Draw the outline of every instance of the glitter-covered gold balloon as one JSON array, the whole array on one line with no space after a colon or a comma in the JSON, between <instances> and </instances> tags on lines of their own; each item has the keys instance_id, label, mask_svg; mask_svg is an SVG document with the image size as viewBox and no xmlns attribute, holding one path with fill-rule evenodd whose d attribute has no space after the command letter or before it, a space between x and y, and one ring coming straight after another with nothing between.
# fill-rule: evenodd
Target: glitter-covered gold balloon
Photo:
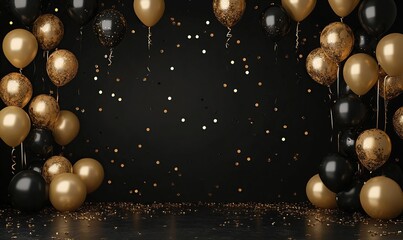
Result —
<instances>
[{"instance_id":1,"label":"glitter-covered gold balloon","mask_svg":"<svg viewBox=\"0 0 403 240\"><path fill-rule=\"evenodd\" d=\"M380 96L387 100L390 100L400 95L403 91L403 76L399 77L397 77L387 76L385 80L385 77L379 79L380 82L379 85Z\"/></svg>"},{"instance_id":2,"label":"glitter-covered gold balloon","mask_svg":"<svg viewBox=\"0 0 403 240\"><path fill-rule=\"evenodd\" d=\"M402 139L403 139L403 107L400 107L395 113L393 119L393 123L394 129L398 136Z\"/></svg>"},{"instance_id":3,"label":"glitter-covered gold balloon","mask_svg":"<svg viewBox=\"0 0 403 240\"><path fill-rule=\"evenodd\" d=\"M50 79L56 86L60 87L65 85L71 81L76 75L78 70L78 61L74 54L67 50L61 49L54 52L50 55L48 60L46 66L47 73Z\"/></svg>"},{"instance_id":4,"label":"glitter-covered gold balloon","mask_svg":"<svg viewBox=\"0 0 403 240\"><path fill-rule=\"evenodd\" d=\"M370 171L374 171L380 167L388 160L391 153L392 147L391 141L388 135L384 131L377 129L370 129L366 130L360 134L356 141L356 145L355 147L358 158L363 165Z\"/></svg>"},{"instance_id":5,"label":"glitter-covered gold balloon","mask_svg":"<svg viewBox=\"0 0 403 240\"><path fill-rule=\"evenodd\" d=\"M349 26L341 22L335 22L326 26L321 33L320 38L320 44L322 48L330 59L337 63L339 63L346 59L352 51L354 44L354 34Z\"/></svg>"},{"instance_id":6,"label":"glitter-covered gold balloon","mask_svg":"<svg viewBox=\"0 0 403 240\"><path fill-rule=\"evenodd\" d=\"M230 28L234 26L241 18L244 13L246 5L246 4L245 0L213 0L213 10L216 17L222 24L228 28Z\"/></svg>"},{"instance_id":7,"label":"glitter-covered gold balloon","mask_svg":"<svg viewBox=\"0 0 403 240\"><path fill-rule=\"evenodd\" d=\"M31 82L22 74L14 72L8 74L1 79L0 84L0 96L3 102L8 106L16 106L21 108L25 107L32 97L33 91Z\"/></svg>"},{"instance_id":8,"label":"glitter-covered gold balloon","mask_svg":"<svg viewBox=\"0 0 403 240\"><path fill-rule=\"evenodd\" d=\"M52 96L44 94L42 94L33 98L29 106L29 114L32 122L34 126L44 127L50 129L52 129L60 111L60 108L56 100Z\"/></svg>"},{"instance_id":9,"label":"glitter-covered gold balloon","mask_svg":"<svg viewBox=\"0 0 403 240\"><path fill-rule=\"evenodd\" d=\"M329 86L337 80L337 73L338 67L336 63L329 59L325 53L322 48L317 48L312 51L306 58L306 69L311 78L320 84L325 86Z\"/></svg>"},{"instance_id":10,"label":"glitter-covered gold balloon","mask_svg":"<svg viewBox=\"0 0 403 240\"><path fill-rule=\"evenodd\" d=\"M47 183L51 183L55 176L62 173L72 173L73 169L72 165L68 159L62 156L53 156L47 160L44 164L42 170L42 175Z\"/></svg>"},{"instance_id":11,"label":"glitter-covered gold balloon","mask_svg":"<svg viewBox=\"0 0 403 240\"><path fill-rule=\"evenodd\" d=\"M84 202L86 198L86 187L82 180L76 174L70 173L64 173L57 175L54 179L50 184L49 191L49 199L55 209L62 212L69 211L73 211L79 208Z\"/></svg>"},{"instance_id":12,"label":"glitter-covered gold balloon","mask_svg":"<svg viewBox=\"0 0 403 240\"><path fill-rule=\"evenodd\" d=\"M63 24L60 19L56 16L52 14L43 14L37 18L33 25L32 31L38 42L40 46L44 51L48 51L55 48L59 44L62 39L64 35L64 28Z\"/></svg>"}]
</instances>

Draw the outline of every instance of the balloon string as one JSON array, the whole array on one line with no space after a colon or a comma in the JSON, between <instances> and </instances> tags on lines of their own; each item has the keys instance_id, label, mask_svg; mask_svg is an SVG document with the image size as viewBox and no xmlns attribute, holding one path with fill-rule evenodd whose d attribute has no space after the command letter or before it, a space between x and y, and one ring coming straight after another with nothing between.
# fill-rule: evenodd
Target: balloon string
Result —
<instances>
[{"instance_id":1,"label":"balloon string","mask_svg":"<svg viewBox=\"0 0 403 240\"><path fill-rule=\"evenodd\" d=\"M338 130L337 139L337 152L340 153L340 136L341 132L339 131Z\"/></svg>"},{"instance_id":2,"label":"balloon string","mask_svg":"<svg viewBox=\"0 0 403 240\"><path fill-rule=\"evenodd\" d=\"M383 88L384 104L384 130L386 133L387 125L387 117L388 105L388 101L389 101L386 95L387 89L386 91L387 86L386 82L387 78L387 76L385 76L383 84Z\"/></svg>"},{"instance_id":3,"label":"balloon string","mask_svg":"<svg viewBox=\"0 0 403 240\"><path fill-rule=\"evenodd\" d=\"M16 167L15 169L16 163L14 154L15 148L13 147L11 151L11 156L12 164L11 168L12 170L12 174L15 175L15 173Z\"/></svg>"},{"instance_id":4,"label":"balloon string","mask_svg":"<svg viewBox=\"0 0 403 240\"><path fill-rule=\"evenodd\" d=\"M340 96L340 66L341 65L337 64L337 98L341 97Z\"/></svg>"},{"instance_id":5,"label":"balloon string","mask_svg":"<svg viewBox=\"0 0 403 240\"><path fill-rule=\"evenodd\" d=\"M228 31L226 35L227 39L225 45L226 49L227 48L229 47L229 42L232 37L231 30L233 30L229 27L227 27Z\"/></svg>"},{"instance_id":6,"label":"balloon string","mask_svg":"<svg viewBox=\"0 0 403 240\"><path fill-rule=\"evenodd\" d=\"M19 71L20 74L22 74L22 68L20 68Z\"/></svg>"},{"instance_id":7,"label":"balloon string","mask_svg":"<svg viewBox=\"0 0 403 240\"><path fill-rule=\"evenodd\" d=\"M379 95L380 91L380 83L378 79L377 86L377 94L376 98L377 96L376 102L377 100L376 111L376 127L378 130L379 126L379 109L380 101L379 97L380 93Z\"/></svg>"},{"instance_id":8,"label":"balloon string","mask_svg":"<svg viewBox=\"0 0 403 240\"><path fill-rule=\"evenodd\" d=\"M56 101L59 102L59 87L57 87L56 90Z\"/></svg>"},{"instance_id":9,"label":"balloon string","mask_svg":"<svg viewBox=\"0 0 403 240\"><path fill-rule=\"evenodd\" d=\"M277 57L278 53L277 55L278 46L277 42L274 42L274 49L275 59L275 63L277 63Z\"/></svg>"},{"instance_id":10,"label":"balloon string","mask_svg":"<svg viewBox=\"0 0 403 240\"><path fill-rule=\"evenodd\" d=\"M151 40L152 35L151 31L151 27L148 27L148 50L150 50L152 43L152 38Z\"/></svg>"},{"instance_id":11,"label":"balloon string","mask_svg":"<svg viewBox=\"0 0 403 240\"><path fill-rule=\"evenodd\" d=\"M113 48L110 48L110 52L108 58L108 62L109 60L108 66L111 66L112 64L113 52Z\"/></svg>"},{"instance_id":12,"label":"balloon string","mask_svg":"<svg viewBox=\"0 0 403 240\"><path fill-rule=\"evenodd\" d=\"M341 17L340 20L340 22L344 23L343 22L343 17Z\"/></svg>"},{"instance_id":13,"label":"balloon string","mask_svg":"<svg viewBox=\"0 0 403 240\"><path fill-rule=\"evenodd\" d=\"M334 130L334 120L332 106L329 107L330 115L330 122L331 128L332 134ZM329 95L329 102L332 103L332 96L333 94L331 90L330 85L328 88L329 92L328 97ZM333 134L332 135L331 133L330 142L333 142Z\"/></svg>"},{"instance_id":14,"label":"balloon string","mask_svg":"<svg viewBox=\"0 0 403 240\"><path fill-rule=\"evenodd\" d=\"M23 144L22 141L20 145L21 157L21 169L24 169L25 168L24 159L24 155Z\"/></svg>"},{"instance_id":15,"label":"balloon string","mask_svg":"<svg viewBox=\"0 0 403 240\"><path fill-rule=\"evenodd\" d=\"M49 57L49 51L47 49L46 54L46 58L48 61Z\"/></svg>"},{"instance_id":16,"label":"balloon string","mask_svg":"<svg viewBox=\"0 0 403 240\"><path fill-rule=\"evenodd\" d=\"M297 22L296 29L296 36L295 34L296 38L296 43L295 41L296 45L295 46L296 52L298 51L299 43L299 28L300 22Z\"/></svg>"},{"instance_id":17,"label":"balloon string","mask_svg":"<svg viewBox=\"0 0 403 240\"><path fill-rule=\"evenodd\" d=\"M83 28L81 25L80 30L80 39L79 37L80 46L79 47L81 53L82 50L82 46L83 32Z\"/></svg>"}]
</instances>

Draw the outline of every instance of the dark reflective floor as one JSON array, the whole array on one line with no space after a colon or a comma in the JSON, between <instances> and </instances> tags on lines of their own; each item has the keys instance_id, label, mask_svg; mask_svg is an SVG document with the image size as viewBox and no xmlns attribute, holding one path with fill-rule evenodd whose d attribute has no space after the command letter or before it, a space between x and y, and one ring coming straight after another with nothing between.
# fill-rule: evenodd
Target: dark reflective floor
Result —
<instances>
[{"instance_id":1,"label":"dark reflective floor","mask_svg":"<svg viewBox=\"0 0 403 240\"><path fill-rule=\"evenodd\" d=\"M383 221L371 219L361 213L349 214L334 210L321 210L312 208L309 204L197 204L163 204L141 205L129 203L88 203L76 212L68 213L59 213L51 208L47 208L38 213L32 214L22 213L5 206L0 209L0 239L150 239L154 240L173 239L212 239L216 240L233 239L324 239L328 240L335 239L339 240L344 239L403 239L403 218L387 221Z\"/></svg>"}]
</instances>

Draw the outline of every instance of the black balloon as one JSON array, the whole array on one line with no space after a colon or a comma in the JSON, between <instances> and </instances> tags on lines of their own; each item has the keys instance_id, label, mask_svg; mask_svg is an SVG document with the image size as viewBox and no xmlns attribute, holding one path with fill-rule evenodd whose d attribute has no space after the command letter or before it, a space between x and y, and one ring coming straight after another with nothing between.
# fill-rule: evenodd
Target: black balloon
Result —
<instances>
[{"instance_id":1,"label":"black balloon","mask_svg":"<svg viewBox=\"0 0 403 240\"><path fill-rule=\"evenodd\" d=\"M358 10L358 14L361 25L368 33L374 36L378 37L387 31L388 31L395 21L397 14L397 10L396 5L394 0L363 0Z\"/></svg>"},{"instance_id":2,"label":"black balloon","mask_svg":"<svg viewBox=\"0 0 403 240\"><path fill-rule=\"evenodd\" d=\"M93 27L96 34L101 45L110 48L117 46L121 42L124 37L126 33L126 21L123 15L119 11L112 9L108 9L99 13L95 18Z\"/></svg>"},{"instance_id":3,"label":"black balloon","mask_svg":"<svg viewBox=\"0 0 403 240\"><path fill-rule=\"evenodd\" d=\"M273 6L268 7L263 14L262 21L262 25L267 34L272 41L277 42L284 36L289 32L291 22L290 18L286 12L282 7L277 5L273 5Z\"/></svg>"},{"instance_id":4,"label":"black balloon","mask_svg":"<svg viewBox=\"0 0 403 240\"><path fill-rule=\"evenodd\" d=\"M98 5L98 0L65 0L66 8L68 15L77 23L81 26L85 25L87 23L93 18L96 13L96 12Z\"/></svg>"},{"instance_id":5,"label":"black balloon","mask_svg":"<svg viewBox=\"0 0 403 240\"><path fill-rule=\"evenodd\" d=\"M43 161L34 161L30 163L28 167L28 170L32 170L41 174L42 172L42 170L44 163Z\"/></svg>"},{"instance_id":6,"label":"black balloon","mask_svg":"<svg viewBox=\"0 0 403 240\"><path fill-rule=\"evenodd\" d=\"M403 191L403 172L401 168L397 163L393 162L389 162L385 164L380 168L371 174L377 176L378 176L382 175L392 179L397 183L399 184Z\"/></svg>"},{"instance_id":7,"label":"black balloon","mask_svg":"<svg viewBox=\"0 0 403 240\"><path fill-rule=\"evenodd\" d=\"M356 153L355 146L356 140L359 134L359 132L357 130L353 129L348 129L343 131L342 131L339 136L339 146L340 154L344 155L345 157L349 157L354 158L357 156Z\"/></svg>"},{"instance_id":8,"label":"black balloon","mask_svg":"<svg viewBox=\"0 0 403 240\"><path fill-rule=\"evenodd\" d=\"M333 110L334 120L337 125L343 128L349 127L358 126L362 124L366 118L368 110L366 106L359 97L354 94L349 94L338 99L333 106Z\"/></svg>"},{"instance_id":9,"label":"black balloon","mask_svg":"<svg viewBox=\"0 0 403 240\"><path fill-rule=\"evenodd\" d=\"M25 144L28 151L30 153L36 157L42 158L46 158L52 155L53 153L53 145L54 141L52 133L50 130L42 128L33 128L30 132L25 140Z\"/></svg>"},{"instance_id":10,"label":"black balloon","mask_svg":"<svg viewBox=\"0 0 403 240\"><path fill-rule=\"evenodd\" d=\"M19 210L24 211L37 211L41 209L45 205L47 200L46 183L42 176L38 172L31 170L23 170L15 175L12 179L9 184L8 191L11 203L13 207Z\"/></svg>"},{"instance_id":11,"label":"black balloon","mask_svg":"<svg viewBox=\"0 0 403 240\"><path fill-rule=\"evenodd\" d=\"M354 173L354 169L352 165L349 160L345 158L338 154L328 154L322 161L319 167L319 174L320 178L326 187L333 192L337 193L347 189L351 186L351 183L353 179Z\"/></svg>"},{"instance_id":12,"label":"black balloon","mask_svg":"<svg viewBox=\"0 0 403 240\"><path fill-rule=\"evenodd\" d=\"M42 4L42 0L8 0L9 9L12 14L23 24L26 26L32 25L32 24L41 13Z\"/></svg>"},{"instance_id":13,"label":"black balloon","mask_svg":"<svg viewBox=\"0 0 403 240\"><path fill-rule=\"evenodd\" d=\"M363 186L363 182L357 181L352 185L351 189L337 193L336 197L336 201L339 208L344 211L351 212L355 212L362 211L362 208L360 200L360 192Z\"/></svg>"},{"instance_id":14,"label":"black balloon","mask_svg":"<svg viewBox=\"0 0 403 240\"><path fill-rule=\"evenodd\" d=\"M355 39L354 47L356 52L361 53L365 53L370 55L374 55L374 52L376 48L377 42L376 38L367 33L364 29L360 28L354 31L354 41Z\"/></svg>"}]
</instances>

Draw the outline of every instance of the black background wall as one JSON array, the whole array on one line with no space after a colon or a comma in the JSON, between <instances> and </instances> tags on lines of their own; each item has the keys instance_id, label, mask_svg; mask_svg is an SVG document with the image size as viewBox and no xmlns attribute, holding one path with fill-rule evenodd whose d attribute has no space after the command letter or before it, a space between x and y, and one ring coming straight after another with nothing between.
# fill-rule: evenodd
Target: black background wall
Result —
<instances>
[{"instance_id":1,"label":"black background wall","mask_svg":"<svg viewBox=\"0 0 403 240\"><path fill-rule=\"evenodd\" d=\"M319 0L312 14L300 24L300 44L297 54L295 50L295 22L287 36L278 43L278 50L274 53L274 45L262 31L261 14L273 2L279 4L280 1L247 0L247 8L241 20L234 28L229 48L225 48L226 28L219 23L213 13L211 1L167 0L164 16L152 29L152 48L147 50L147 30L135 16L131 0L101 0L98 11L113 7L124 14L128 25L127 33L121 44L115 47L111 67L105 57L110 51L100 45L94 34L91 23L83 27L81 37L79 28L66 14L62 1L50 1L43 10L61 17L65 27L65 35L58 48L71 50L77 57L80 63L78 76L67 85L59 89L59 103L62 109L73 111L80 119L81 129L78 137L62 151L72 163L83 157L93 157L101 162L105 170L105 180L100 189L88 197L94 201L131 201L140 202L165 201L305 201L305 184L311 176L317 173L318 165L325 154L336 149L336 143L329 140L332 134L330 123L328 89L314 82L305 71L305 58L310 51L319 46L320 31L328 24L339 20L325 0ZM47 78L44 66L46 59L40 50L35 60L22 71L33 83L34 95L53 92L54 97L57 90ZM10 148L0 142L0 184L1 200L6 201L7 186L12 176L11 169ZM2 0L0 16L0 35L2 39L9 30L24 27L9 14ZM388 133L393 143L393 151L390 161L400 161L403 144L388 123ZM396 1L398 14L395 24L389 32L402 32L403 17L401 1ZM1 76L16 70L0 53ZM363 99L370 109L376 110L376 93L373 89ZM343 20L354 30L359 26L356 10ZM388 119L403 102L401 96L389 102ZM375 127L375 115L373 111L364 127ZM148 74L147 65L151 71L146 81L142 80ZM56 148L55 155L63 150Z\"/></svg>"}]
</instances>

